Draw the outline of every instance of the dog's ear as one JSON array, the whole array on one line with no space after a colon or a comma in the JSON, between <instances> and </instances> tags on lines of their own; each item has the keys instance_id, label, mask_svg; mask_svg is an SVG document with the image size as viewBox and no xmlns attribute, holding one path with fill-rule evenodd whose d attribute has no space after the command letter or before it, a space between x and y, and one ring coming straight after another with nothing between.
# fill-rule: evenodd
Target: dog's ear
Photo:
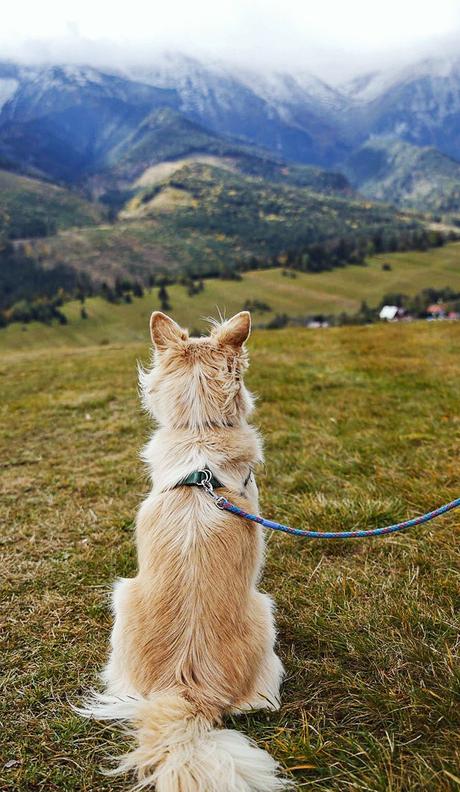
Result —
<instances>
[{"instance_id":1,"label":"dog's ear","mask_svg":"<svg viewBox=\"0 0 460 792\"><path fill-rule=\"evenodd\" d=\"M154 311L151 316L150 321L150 331L153 344L159 349L163 349L168 347L181 341L185 341L188 336L187 332L180 327L175 321L165 314L160 311Z\"/></svg>"},{"instance_id":2,"label":"dog's ear","mask_svg":"<svg viewBox=\"0 0 460 792\"><path fill-rule=\"evenodd\" d=\"M251 329L251 317L249 311L241 311L218 327L214 330L219 342L223 345L228 345L238 349L242 346L249 336Z\"/></svg>"}]
</instances>

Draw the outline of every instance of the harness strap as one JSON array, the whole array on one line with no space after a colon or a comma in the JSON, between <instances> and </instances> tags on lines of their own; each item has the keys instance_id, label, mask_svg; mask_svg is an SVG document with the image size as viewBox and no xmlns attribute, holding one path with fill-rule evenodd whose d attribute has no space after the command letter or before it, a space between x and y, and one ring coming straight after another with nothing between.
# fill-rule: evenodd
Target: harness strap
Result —
<instances>
[{"instance_id":1,"label":"harness strap","mask_svg":"<svg viewBox=\"0 0 460 792\"><path fill-rule=\"evenodd\" d=\"M175 485L175 487L184 486L203 486L205 483L211 486L213 490L225 487L211 472L207 467L205 469L194 471L189 474ZM243 483L243 489L247 486L252 474L252 468L250 468L247 476Z\"/></svg>"},{"instance_id":2,"label":"harness strap","mask_svg":"<svg viewBox=\"0 0 460 792\"><path fill-rule=\"evenodd\" d=\"M215 489L222 488L223 486L221 482L213 475L209 475L207 470L197 470L189 474L175 485L175 487L184 486L202 486L204 481L207 481Z\"/></svg>"}]
</instances>

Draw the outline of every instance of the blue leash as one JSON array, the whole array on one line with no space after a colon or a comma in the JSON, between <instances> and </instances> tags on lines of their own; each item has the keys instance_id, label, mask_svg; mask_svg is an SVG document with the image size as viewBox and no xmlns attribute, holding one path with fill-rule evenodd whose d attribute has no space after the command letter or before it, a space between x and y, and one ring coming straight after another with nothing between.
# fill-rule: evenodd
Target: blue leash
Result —
<instances>
[{"instance_id":1,"label":"blue leash","mask_svg":"<svg viewBox=\"0 0 460 792\"><path fill-rule=\"evenodd\" d=\"M203 479L199 484L214 500L219 509L225 510L263 526L263 527L297 536L319 539L339 539L364 538L389 534L428 522L460 506L460 497L432 511L415 518L402 522L380 528L365 530L333 532L309 531L295 528L248 513L229 501L225 497L215 494L211 481L212 472L205 468Z\"/></svg>"}]
</instances>

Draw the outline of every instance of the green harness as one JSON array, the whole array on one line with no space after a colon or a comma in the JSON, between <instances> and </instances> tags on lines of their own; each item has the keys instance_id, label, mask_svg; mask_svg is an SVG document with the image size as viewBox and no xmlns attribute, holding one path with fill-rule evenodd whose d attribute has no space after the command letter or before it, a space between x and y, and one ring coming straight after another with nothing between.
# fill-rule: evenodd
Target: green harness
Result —
<instances>
[{"instance_id":1,"label":"green harness","mask_svg":"<svg viewBox=\"0 0 460 792\"><path fill-rule=\"evenodd\" d=\"M207 473L203 470L194 471L187 476L176 484L175 487L186 485L191 486L193 485L198 486L202 486L203 481L207 479ZM212 475L209 482L214 489L220 488L224 487L222 483Z\"/></svg>"},{"instance_id":2,"label":"green harness","mask_svg":"<svg viewBox=\"0 0 460 792\"><path fill-rule=\"evenodd\" d=\"M200 470L194 471L178 482L174 487L185 486L203 486L203 481L211 485L213 489L223 488L224 485L212 474L209 478L209 471L205 470ZM249 473L243 484L243 490L249 482L253 470L250 467Z\"/></svg>"}]
</instances>

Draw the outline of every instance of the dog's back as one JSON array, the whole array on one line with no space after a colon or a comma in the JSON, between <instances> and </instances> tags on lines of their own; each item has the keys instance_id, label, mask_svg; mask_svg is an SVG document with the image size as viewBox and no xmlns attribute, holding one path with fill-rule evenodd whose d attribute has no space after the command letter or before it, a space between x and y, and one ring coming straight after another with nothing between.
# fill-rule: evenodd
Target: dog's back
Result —
<instances>
[{"instance_id":1,"label":"dog's back","mask_svg":"<svg viewBox=\"0 0 460 792\"><path fill-rule=\"evenodd\" d=\"M208 715L215 716L247 700L254 691L257 672L266 649L266 624L260 622L259 594L254 591L254 577L260 561L260 534L256 526L230 514L221 512L196 488L173 490L146 500L139 513L137 523L137 540L139 551L139 572L135 578L127 580L117 589L116 602L117 617L124 623L117 633L117 653L123 656L122 666L129 671L133 688L145 697L154 691L176 688ZM243 507L249 508L249 503L241 500Z\"/></svg>"}]
</instances>

